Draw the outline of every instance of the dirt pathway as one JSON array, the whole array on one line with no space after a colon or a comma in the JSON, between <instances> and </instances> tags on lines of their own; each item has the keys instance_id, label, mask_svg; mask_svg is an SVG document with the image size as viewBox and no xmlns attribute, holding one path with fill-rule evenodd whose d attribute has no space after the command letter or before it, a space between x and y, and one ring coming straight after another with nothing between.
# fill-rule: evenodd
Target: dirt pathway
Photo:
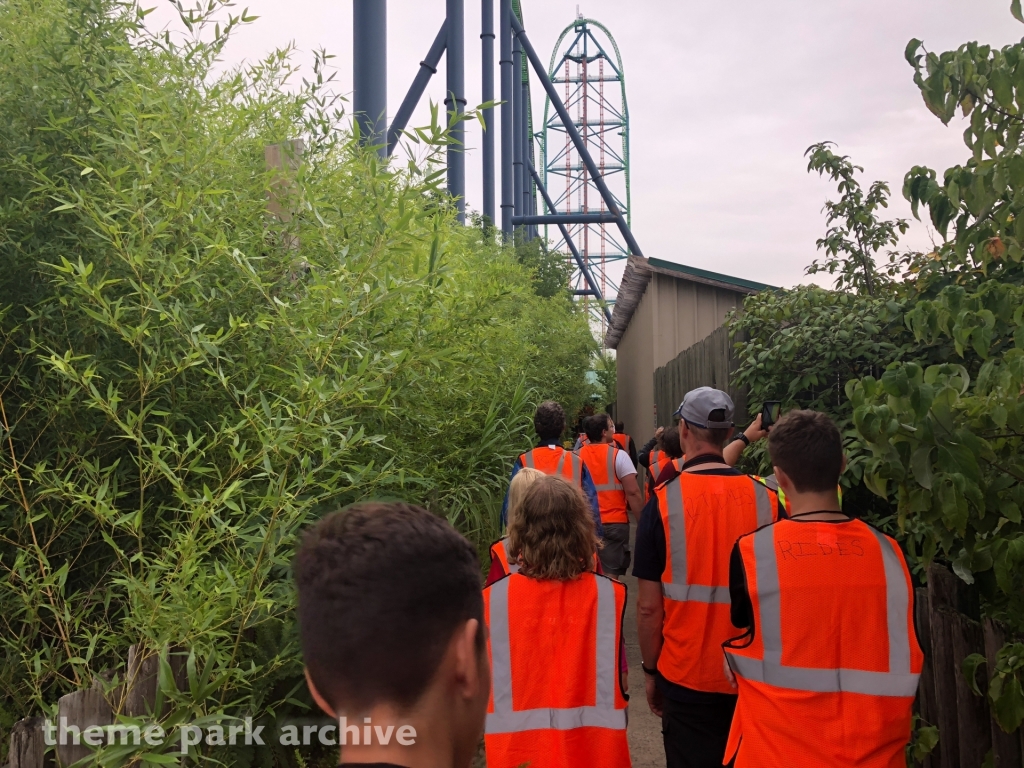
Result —
<instances>
[{"instance_id":1,"label":"dirt pathway","mask_svg":"<svg viewBox=\"0 0 1024 768\"><path fill-rule=\"evenodd\" d=\"M636 605L638 589L637 581L630 573L622 579L627 584L628 594L626 613L624 620L624 631L629 669L629 691L630 695L628 735L633 768L665 768L665 759L661 730L661 721L651 712L646 700L644 685L644 674L642 670L636 622ZM632 532L635 536L635 522Z\"/></svg>"}]
</instances>

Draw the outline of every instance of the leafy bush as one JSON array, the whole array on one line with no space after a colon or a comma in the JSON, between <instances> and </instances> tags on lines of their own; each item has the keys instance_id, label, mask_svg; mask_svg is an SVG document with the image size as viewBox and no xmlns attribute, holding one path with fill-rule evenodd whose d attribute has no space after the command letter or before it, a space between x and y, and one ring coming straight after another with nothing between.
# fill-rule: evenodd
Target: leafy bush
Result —
<instances>
[{"instance_id":1,"label":"leafy bush","mask_svg":"<svg viewBox=\"0 0 1024 768\"><path fill-rule=\"evenodd\" d=\"M985 613L1008 622L1016 633L1024 633L1024 497L1024 215L1024 42L997 50L974 42L938 55L914 39L905 52L927 107L947 124L958 109L971 120L963 138L972 156L943 174L918 166L906 175L903 191L917 217L926 211L943 241L933 253L892 256L883 275L869 257L878 249L859 249L853 233L871 223L878 201L849 199L839 223L819 245L829 252L828 272L839 272L839 287L858 287L857 294L811 288L748 299L737 325L750 334L750 342L741 344L741 378L750 385L753 403L771 396L832 413L845 427L852 468L843 481L872 491L877 501L865 508L903 540L918 573L936 557L951 564L956 574L982 596ZM1024 721L1024 678L1017 643L1005 646L987 688L999 724L1012 732ZM820 166L835 167L837 161L824 144L810 150ZM892 244L896 229L874 226L882 244ZM1019 0L1013 1L1012 13L1024 22ZM850 192L847 176L832 174Z\"/></svg>"},{"instance_id":2,"label":"leafy bush","mask_svg":"<svg viewBox=\"0 0 1024 768\"><path fill-rule=\"evenodd\" d=\"M89 685L98 672L122 666L130 643L156 650L181 645L197 658L191 694L177 696L176 718L247 714L265 717L299 711L305 705L288 572L298 530L327 510L374 495L423 501L482 543L495 533L496 509L509 463L527 443L532 400L551 396L576 409L594 345L585 317L565 294L541 295L528 268L481 230L458 227L445 197L436 157L449 139L438 124L419 131L425 155L405 168L382 164L340 128L342 111L321 53L312 75L291 91L283 86L295 75L285 49L252 66L215 76L211 70L227 38L250 20L244 14L210 30L219 3L182 13L194 35L182 43L146 32L141 8L132 0L7 0L0 10L0 253L0 366L0 617L0 726L52 705L60 694ZM295 172L267 170L264 148L302 136L306 148ZM245 763L290 760L288 755L237 752L229 758ZM268 215L268 197L284 214Z\"/></svg>"}]
</instances>

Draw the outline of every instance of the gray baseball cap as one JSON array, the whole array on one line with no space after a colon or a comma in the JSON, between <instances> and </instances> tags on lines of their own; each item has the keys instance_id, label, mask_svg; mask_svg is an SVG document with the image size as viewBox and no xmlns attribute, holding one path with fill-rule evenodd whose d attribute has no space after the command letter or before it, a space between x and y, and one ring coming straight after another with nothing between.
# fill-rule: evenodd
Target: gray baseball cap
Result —
<instances>
[{"instance_id":1,"label":"gray baseball cap","mask_svg":"<svg viewBox=\"0 0 1024 768\"><path fill-rule=\"evenodd\" d=\"M692 390L686 394L681 404L673 415L695 426L710 429L733 428L734 403L726 392L705 386ZM716 411L722 412L721 419L712 420L711 416Z\"/></svg>"}]
</instances>

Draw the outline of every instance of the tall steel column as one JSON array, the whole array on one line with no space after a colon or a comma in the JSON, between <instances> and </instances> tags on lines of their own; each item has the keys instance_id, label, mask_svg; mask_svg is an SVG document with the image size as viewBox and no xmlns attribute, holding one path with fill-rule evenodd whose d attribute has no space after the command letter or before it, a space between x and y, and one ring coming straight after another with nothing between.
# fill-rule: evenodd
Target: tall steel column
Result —
<instances>
[{"instance_id":1,"label":"tall steel column","mask_svg":"<svg viewBox=\"0 0 1024 768\"><path fill-rule=\"evenodd\" d=\"M513 110L513 176L514 216L520 216L524 214L523 205L523 161L525 113L523 108L522 69L522 50L517 38L513 43L513 86L512 90Z\"/></svg>"},{"instance_id":2,"label":"tall steel column","mask_svg":"<svg viewBox=\"0 0 1024 768\"><path fill-rule=\"evenodd\" d=\"M487 225L491 226L495 225L495 199L494 176L495 143L494 138L496 127L493 122L494 108L488 108L483 111L484 128L482 147L483 175L483 212ZM482 0L481 10L482 100L485 104L494 100L494 0Z\"/></svg>"},{"instance_id":3,"label":"tall steel column","mask_svg":"<svg viewBox=\"0 0 1024 768\"><path fill-rule=\"evenodd\" d=\"M501 226L506 241L510 241L513 231L512 218L514 214L514 175L513 156L514 152L513 111L512 97L513 93L513 55L511 19L512 15L512 0L500 0L499 29L500 41L501 109Z\"/></svg>"},{"instance_id":4,"label":"tall steel column","mask_svg":"<svg viewBox=\"0 0 1024 768\"><path fill-rule=\"evenodd\" d=\"M388 130L387 141L387 152L390 156L394 151L408 122L431 78L437 71L437 67L447 45L447 21L441 27L425 59L420 62L420 67L408 92L393 120Z\"/></svg>"},{"instance_id":5,"label":"tall steel column","mask_svg":"<svg viewBox=\"0 0 1024 768\"><path fill-rule=\"evenodd\" d=\"M448 192L456 201L459 222L465 224L465 132L464 123L460 117L464 110L466 103L464 79L464 0L446 0L448 41L446 57L447 69L447 89L448 95L445 102L451 117L452 126L450 136L454 143L449 145L447 151L448 175Z\"/></svg>"},{"instance_id":6,"label":"tall steel column","mask_svg":"<svg viewBox=\"0 0 1024 768\"><path fill-rule=\"evenodd\" d=\"M387 0L353 0L353 41L354 107L355 117L363 143L380 146L381 157L387 156L387 11Z\"/></svg>"},{"instance_id":7,"label":"tall steel column","mask_svg":"<svg viewBox=\"0 0 1024 768\"><path fill-rule=\"evenodd\" d=\"M528 164L532 159L530 150L532 141L530 130L531 121L530 108L530 103L527 78L523 76L520 83L520 88L522 108L522 121L520 138L522 145L523 168L522 177L522 202L521 209L524 215L533 215L535 212L531 203L532 180L527 170ZM535 225L531 225L526 228L527 239L532 239L535 233Z\"/></svg>"}]
</instances>

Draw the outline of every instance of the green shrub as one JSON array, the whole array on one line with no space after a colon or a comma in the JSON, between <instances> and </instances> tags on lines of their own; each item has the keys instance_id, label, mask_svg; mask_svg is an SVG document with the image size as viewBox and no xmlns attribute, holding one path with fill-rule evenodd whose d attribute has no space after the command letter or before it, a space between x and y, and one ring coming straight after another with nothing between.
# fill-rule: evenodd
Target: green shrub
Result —
<instances>
[{"instance_id":1,"label":"green shrub","mask_svg":"<svg viewBox=\"0 0 1024 768\"><path fill-rule=\"evenodd\" d=\"M9 0L0 6L0 310L0 622L0 726L53 705L60 694L89 685L99 671L121 667L132 642L151 649L184 646L198 662L171 718L251 714L261 718L302 711L305 700L295 636L289 563L299 529L326 511L369 497L400 497L424 502L482 544L496 534L496 508L512 458L528 444L531 402L549 396L575 410L595 345L585 318L565 292L537 291L534 274L489 234L456 225L436 159L448 136L437 123L419 132L424 157L404 168L382 164L341 129L342 112L322 53L312 74L289 91L285 84L296 77L285 49L250 67L215 76L212 66L229 35L251 20L237 16L210 30L219 3L183 15L195 35L182 43L148 34L138 4L111 0ZM306 148L295 174L267 171L264 147L301 137ZM288 761L288 755L237 752L233 761ZM270 193L293 215L268 215Z\"/></svg>"}]
</instances>

